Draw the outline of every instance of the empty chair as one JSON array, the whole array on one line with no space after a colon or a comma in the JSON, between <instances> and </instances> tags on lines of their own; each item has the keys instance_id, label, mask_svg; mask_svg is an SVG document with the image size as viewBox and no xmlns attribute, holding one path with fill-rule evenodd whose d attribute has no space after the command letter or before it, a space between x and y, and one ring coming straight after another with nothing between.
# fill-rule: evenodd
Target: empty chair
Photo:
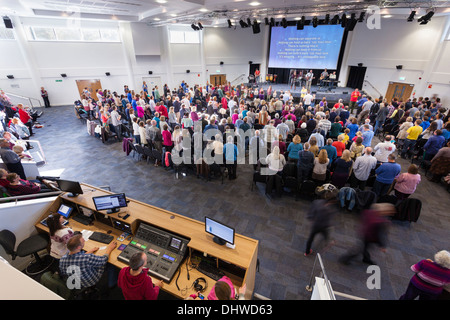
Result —
<instances>
[{"instance_id":1,"label":"empty chair","mask_svg":"<svg viewBox=\"0 0 450 320\"><path fill-rule=\"evenodd\" d=\"M49 254L44 259L39 256L38 252L48 248L49 243L49 239L48 235L41 234L33 235L28 238L24 240L18 245L17 250L14 250L16 243L16 237L14 233L9 230L5 229L0 232L0 244L4 249L7 254L11 255L13 261L17 256L21 257L25 257L30 255L34 255L35 261L30 263L25 270L27 274L31 275L38 274L48 269L54 260Z\"/></svg>"}]
</instances>

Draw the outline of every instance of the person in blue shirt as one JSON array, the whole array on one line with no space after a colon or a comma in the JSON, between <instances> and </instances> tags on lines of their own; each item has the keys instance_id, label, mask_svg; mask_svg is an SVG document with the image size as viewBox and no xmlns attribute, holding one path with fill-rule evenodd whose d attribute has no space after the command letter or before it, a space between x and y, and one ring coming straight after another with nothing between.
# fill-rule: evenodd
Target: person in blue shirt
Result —
<instances>
[{"instance_id":1,"label":"person in blue shirt","mask_svg":"<svg viewBox=\"0 0 450 320\"><path fill-rule=\"evenodd\" d=\"M223 151L225 159L226 166L228 171L228 175L230 180L233 180L237 178L236 172L237 166L237 161L238 151L237 146L233 143L233 139L234 140L232 136L228 136L227 141L223 148Z\"/></svg>"},{"instance_id":2,"label":"person in blue shirt","mask_svg":"<svg viewBox=\"0 0 450 320\"><path fill-rule=\"evenodd\" d=\"M394 180L401 172L401 166L396 162L396 158L394 154L390 154L388 157L388 162L382 163L376 170L376 179L373 186L372 191L379 197L385 195L388 191Z\"/></svg>"},{"instance_id":3,"label":"person in blue shirt","mask_svg":"<svg viewBox=\"0 0 450 320\"><path fill-rule=\"evenodd\" d=\"M449 141L450 137L450 122L448 122L445 127L442 131L442 134L445 140L445 141Z\"/></svg>"},{"instance_id":4,"label":"person in blue shirt","mask_svg":"<svg viewBox=\"0 0 450 320\"><path fill-rule=\"evenodd\" d=\"M331 166L331 164L337 157L337 151L336 147L332 146L333 141L334 140L330 138L328 139L327 140L327 144L320 149L325 149L327 152L328 157L330 161L329 162L329 166Z\"/></svg>"},{"instance_id":5,"label":"person in blue shirt","mask_svg":"<svg viewBox=\"0 0 450 320\"><path fill-rule=\"evenodd\" d=\"M424 158L422 159L427 160L431 160L445 144L445 139L443 135L442 134L442 130L439 130L439 129L434 131L434 135L429 138L425 144L423 148L425 151Z\"/></svg>"},{"instance_id":6,"label":"person in blue shirt","mask_svg":"<svg viewBox=\"0 0 450 320\"><path fill-rule=\"evenodd\" d=\"M301 139L299 135L295 135L292 141L288 146L287 150L288 154L288 161L295 161L293 162L297 163L299 157L298 152L304 149L301 143Z\"/></svg>"},{"instance_id":7,"label":"person in blue shirt","mask_svg":"<svg viewBox=\"0 0 450 320\"><path fill-rule=\"evenodd\" d=\"M429 118L428 116L424 116L422 123L420 125L423 129L424 132L430 125Z\"/></svg>"},{"instance_id":8,"label":"person in blue shirt","mask_svg":"<svg viewBox=\"0 0 450 320\"><path fill-rule=\"evenodd\" d=\"M366 147L370 147L371 145L374 134L374 132L370 130L370 129L369 125L365 124L364 126L364 130L362 134L363 141L362 144Z\"/></svg>"},{"instance_id":9,"label":"person in blue shirt","mask_svg":"<svg viewBox=\"0 0 450 320\"><path fill-rule=\"evenodd\" d=\"M356 133L359 129L359 128L357 124L357 119L355 118L351 118L350 120L351 122L352 123L346 126L350 131L348 134L350 142L354 137L355 137Z\"/></svg>"}]
</instances>

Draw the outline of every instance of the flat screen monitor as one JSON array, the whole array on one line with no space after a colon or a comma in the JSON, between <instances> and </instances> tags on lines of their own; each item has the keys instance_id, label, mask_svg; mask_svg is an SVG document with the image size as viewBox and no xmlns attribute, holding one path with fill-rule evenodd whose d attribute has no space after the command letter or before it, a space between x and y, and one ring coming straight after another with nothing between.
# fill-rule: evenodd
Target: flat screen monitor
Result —
<instances>
[{"instance_id":1,"label":"flat screen monitor","mask_svg":"<svg viewBox=\"0 0 450 320\"><path fill-rule=\"evenodd\" d=\"M57 212L61 215L68 219L73 209L73 208L64 204L61 204L61 205Z\"/></svg>"},{"instance_id":2,"label":"flat screen monitor","mask_svg":"<svg viewBox=\"0 0 450 320\"><path fill-rule=\"evenodd\" d=\"M234 245L235 232L234 228L232 228L226 225L208 217L205 217L205 231L210 234L214 236L213 241L221 245L228 243Z\"/></svg>"},{"instance_id":3,"label":"flat screen monitor","mask_svg":"<svg viewBox=\"0 0 450 320\"><path fill-rule=\"evenodd\" d=\"M126 197L124 193L120 193L118 194L114 194L96 197L92 197L97 211L103 210L107 210L107 214L117 212L123 207L127 207L127 202Z\"/></svg>"},{"instance_id":4,"label":"flat screen monitor","mask_svg":"<svg viewBox=\"0 0 450 320\"><path fill-rule=\"evenodd\" d=\"M79 194L83 194L83 191L79 183L80 182L75 181L65 180L58 179L57 182L59 189L65 192L68 192L68 196L71 197L75 197L79 195Z\"/></svg>"}]
</instances>

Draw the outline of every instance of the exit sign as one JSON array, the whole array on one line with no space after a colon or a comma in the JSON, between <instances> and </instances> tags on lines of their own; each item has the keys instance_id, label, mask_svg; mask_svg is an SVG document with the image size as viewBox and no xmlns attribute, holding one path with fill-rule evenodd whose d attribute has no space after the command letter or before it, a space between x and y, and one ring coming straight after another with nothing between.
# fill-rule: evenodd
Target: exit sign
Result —
<instances>
[{"instance_id":1,"label":"exit sign","mask_svg":"<svg viewBox=\"0 0 450 320\"><path fill-rule=\"evenodd\" d=\"M62 80L55 80L55 82L62 82Z\"/></svg>"}]
</instances>

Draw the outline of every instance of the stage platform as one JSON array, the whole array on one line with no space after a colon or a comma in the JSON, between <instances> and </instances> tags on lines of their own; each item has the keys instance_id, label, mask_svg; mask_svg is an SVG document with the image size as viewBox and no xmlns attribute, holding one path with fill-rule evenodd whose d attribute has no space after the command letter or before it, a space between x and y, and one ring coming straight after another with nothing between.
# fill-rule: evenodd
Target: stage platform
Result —
<instances>
[{"instance_id":1,"label":"stage platform","mask_svg":"<svg viewBox=\"0 0 450 320\"><path fill-rule=\"evenodd\" d=\"M344 104L348 105L349 103L351 93L355 89L347 87L336 87L330 90L326 87L322 88L316 85L312 85L311 90L311 94L315 95L315 99L316 103L317 103L325 97L329 103L334 103L343 98ZM272 90L277 91L279 97L280 91L290 91L294 99L294 103L298 103L300 101L301 91L301 87L297 87L295 91L294 88L290 89L290 85L286 84L268 83L249 83L248 86L262 88L266 91L269 86L272 86Z\"/></svg>"}]
</instances>

